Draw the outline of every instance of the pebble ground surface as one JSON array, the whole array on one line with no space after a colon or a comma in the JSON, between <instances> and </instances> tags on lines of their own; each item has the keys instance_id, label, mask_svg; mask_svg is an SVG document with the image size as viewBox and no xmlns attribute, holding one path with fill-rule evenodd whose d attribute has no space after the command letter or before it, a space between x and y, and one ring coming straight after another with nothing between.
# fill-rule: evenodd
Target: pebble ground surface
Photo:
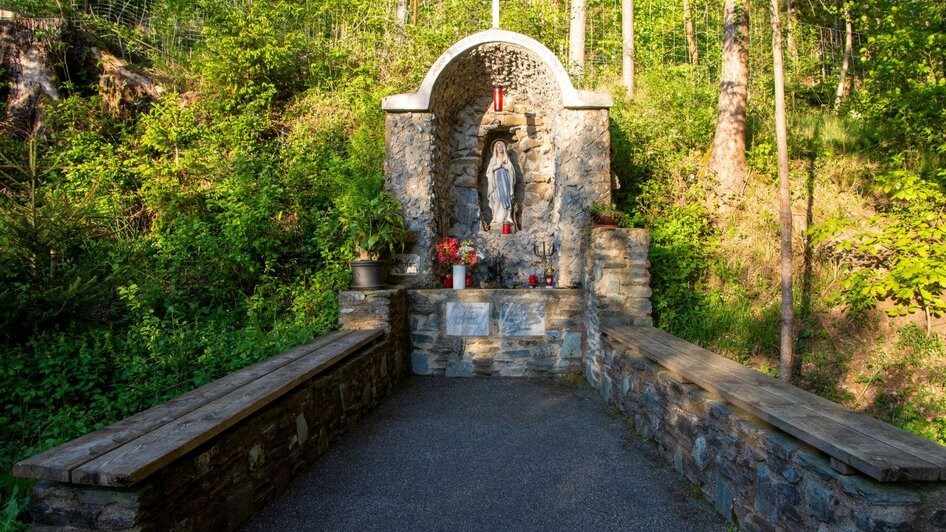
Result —
<instances>
[{"instance_id":1,"label":"pebble ground surface","mask_svg":"<svg viewBox=\"0 0 946 532\"><path fill-rule=\"evenodd\" d=\"M456 379L412 377L290 485L287 491L267 505L247 526L246 531L332 530L343 531L402 531L571 530L696 531L727 530L727 524L681 475L673 471L652 446L637 435L585 384L570 386L561 382L492 378Z\"/></svg>"}]
</instances>

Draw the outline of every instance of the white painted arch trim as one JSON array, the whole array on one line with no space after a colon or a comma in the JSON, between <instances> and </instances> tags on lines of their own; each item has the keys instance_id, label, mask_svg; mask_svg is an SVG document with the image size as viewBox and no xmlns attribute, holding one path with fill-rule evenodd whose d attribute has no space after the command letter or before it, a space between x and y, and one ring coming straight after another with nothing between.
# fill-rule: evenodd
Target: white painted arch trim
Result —
<instances>
[{"instance_id":1,"label":"white painted arch trim","mask_svg":"<svg viewBox=\"0 0 946 532\"><path fill-rule=\"evenodd\" d=\"M394 95L383 98L381 107L387 112L429 112L431 95L436 81L449 65L475 47L489 43L506 43L524 48L536 55L549 69L560 89L564 107L572 109L593 109L610 108L613 102L610 95L575 89L561 61L545 46L536 40L519 33L498 29L490 29L469 36L457 42L443 53L430 68L417 92Z\"/></svg>"}]
</instances>

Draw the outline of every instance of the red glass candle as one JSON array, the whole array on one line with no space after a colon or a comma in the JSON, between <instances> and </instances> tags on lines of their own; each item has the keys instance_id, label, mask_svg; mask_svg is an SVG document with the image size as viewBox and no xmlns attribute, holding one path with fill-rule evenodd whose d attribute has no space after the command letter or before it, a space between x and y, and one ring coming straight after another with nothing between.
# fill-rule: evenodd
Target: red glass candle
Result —
<instances>
[{"instance_id":1,"label":"red glass candle","mask_svg":"<svg viewBox=\"0 0 946 532\"><path fill-rule=\"evenodd\" d=\"M507 235L511 234L511 230L512 224L510 223L503 223L502 226L502 233L503 235Z\"/></svg>"},{"instance_id":2,"label":"red glass candle","mask_svg":"<svg viewBox=\"0 0 946 532\"><path fill-rule=\"evenodd\" d=\"M534 273L529 276L529 282L530 286L534 288L537 284L537 277Z\"/></svg>"},{"instance_id":3,"label":"red glass candle","mask_svg":"<svg viewBox=\"0 0 946 532\"><path fill-rule=\"evenodd\" d=\"M473 278L471 273L467 273L466 275L465 284L466 287L472 287L473 285Z\"/></svg>"},{"instance_id":4,"label":"red glass candle","mask_svg":"<svg viewBox=\"0 0 946 532\"><path fill-rule=\"evenodd\" d=\"M545 275L545 286L548 287L552 287L553 285L553 274L548 272Z\"/></svg>"},{"instance_id":5,"label":"red glass candle","mask_svg":"<svg viewBox=\"0 0 946 532\"><path fill-rule=\"evenodd\" d=\"M495 112L499 112L503 111L503 89L498 87L493 89L493 104Z\"/></svg>"},{"instance_id":6,"label":"red glass candle","mask_svg":"<svg viewBox=\"0 0 946 532\"><path fill-rule=\"evenodd\" d=\"M447 274L444 278L443 285L444 283L444 288L451 288L453 287L453 283L452 274Z\"/></svg>"}]
</instances>

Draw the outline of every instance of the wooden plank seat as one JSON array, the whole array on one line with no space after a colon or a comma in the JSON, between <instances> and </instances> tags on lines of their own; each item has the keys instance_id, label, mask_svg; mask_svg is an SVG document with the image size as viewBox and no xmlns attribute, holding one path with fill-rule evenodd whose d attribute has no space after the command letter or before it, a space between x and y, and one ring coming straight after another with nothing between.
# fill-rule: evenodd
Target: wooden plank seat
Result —
<instances>
[{"instance_id":1,"label":"wooden plank seat","mask_svg":"<svg viewBox=\"0 0 946 532\"><path fill-rule=\"evenodd\" d=\"M642 355L729 402L829 455L841 470L847 466L879 481L929 481L946 480L946 448L935 443L775 379L652 327L630 326L603 327L604 334L613 340L639 351Z\"/></svg>"},{"instance_id":2,"label":"wooden plank seat","mask_svg":"<svg viewBox=\"0 0 946 532\"><path fill-rule=\"evenodd\" d=\"M14 466L14 476L99 486L120 487L131 486L267 405L308 379L362 348L375 342L383 334L380 329L360 331L337 331L231 374L169 401L23 461Z\"/></svg>"}]
</instances>

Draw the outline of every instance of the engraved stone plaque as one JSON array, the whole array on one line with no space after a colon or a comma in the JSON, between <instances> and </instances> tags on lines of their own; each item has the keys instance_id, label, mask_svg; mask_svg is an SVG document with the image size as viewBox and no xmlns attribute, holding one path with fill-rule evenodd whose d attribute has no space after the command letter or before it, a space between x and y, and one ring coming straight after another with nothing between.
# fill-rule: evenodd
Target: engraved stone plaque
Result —
<instances>
[{"instance_id":1,"label":"engraved stone plaque","mask_svg":"<svg viewBox=\"0 0 946 532\"><path fill-rule=\"evenodd\" d=\"M392 266L392 275L418 275L419 271L420 259L419 255L415 254L399 254L395 256Z\"/></svg>"},{"instance_id":2,"label":"engraved stone plaque","mask_svg":"<svg viewBox=\"0 0 946 532\"><path fill-rule=\"evenodd\" d=\"M464 302L446 302L446 332L448 336L489 336L489 303L483 302L470 303Z\"/></svg>"},{"instance_id":3,"label":"engraved stone plaque","mask_svg":"<svg viewBox=\"0 0 946 532\"><path fill-rule=\"evenodd\" d=\"M545 303L538 303L509 302L502 305L501 317L502 335L519 337L528 336L544 336L546 331L545 326Z\"/></svg>"}]
</instances>

